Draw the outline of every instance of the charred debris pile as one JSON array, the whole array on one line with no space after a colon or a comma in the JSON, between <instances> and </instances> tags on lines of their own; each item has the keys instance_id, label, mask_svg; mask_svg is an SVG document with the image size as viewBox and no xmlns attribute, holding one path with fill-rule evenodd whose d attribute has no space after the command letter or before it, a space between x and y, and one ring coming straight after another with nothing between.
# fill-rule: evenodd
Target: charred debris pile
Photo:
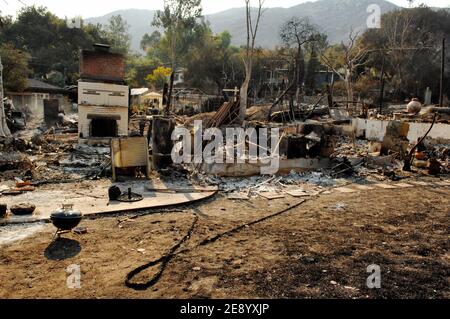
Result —
<instances>
[{"instance_id":1,"label":"charred debris pile","mask_svg":"<svg viewBox=\"0 0 450 319\"><path fill-rule=\"evenodd\" d=\"M424 108L416 99L407 104L388 106L381 115L376 108L370 108L363 103L358 107L349 107L341 103L327 103L326 96L311 97L309 103L286 103L282 99L254 101L252 106L243 110L237 88L233 94L211 98L211 104L199 99L199 106L187 108L180 104L180 95L173 99L174 85L167 85L162 93L151 92L151 107L144 111L132 111L130 89L124 81L125 73L123 56L111 53L107 46L97 46L92 50L83 51L80 66L80 79L77 90L78 98L77 111L66 115L52 100L44 105L43 119L12 112L13 107L10 101L7 114L14 136L0 139L0 173L3 195L32 190L41 185L112 177L119 182L126 176L133 178L144 175L148 178L162 178L176 180L182 177L200 183L225 185L221 189L228 190L227 182L234 179L255 176L255 183L260 183L258 175L291 176L286 180L302 182L310 176L312 180L350 178L369 183L371 179L400 179L419 173L435 175L448 174L450 169L450 112L448 108L430 107ZM223 161L204 161L203 154L208 148L205 137L207 131L212 129L222 137L210 154L217 159L222 156ZM173 140L174 132L182 127L189 140L194 141L199 137L201 144L183 144L183 150L177 149L177 140ZM233 136L231 146L225 142L229 129L240 129L246 134ZM174 154L194 161L174 164ZM276 160L276 170L263 172L263 168ZM265 184L283 182L276 178ZM181 90L186 97L182 101L187 101L187 90ZM200 151L200 161L194 159ZM16 185L27 185L22 190ZM227 156L235 160L227 162ZM162 101L157 105L159 95Z\"/></svg>"}]
</instances>

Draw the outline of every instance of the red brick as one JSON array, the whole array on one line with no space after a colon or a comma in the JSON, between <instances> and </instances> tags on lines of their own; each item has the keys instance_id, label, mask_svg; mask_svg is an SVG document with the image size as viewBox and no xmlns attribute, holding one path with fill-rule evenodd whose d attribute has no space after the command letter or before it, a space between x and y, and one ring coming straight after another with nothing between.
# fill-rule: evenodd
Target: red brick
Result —
<instances>
[{"instance_id":1,"label":"red brick","mask_svg":"<svg viewBox=\"0 0 450 319\"><path fill-rule=\"evenodd\" d=\"M125 68L124 57L120 54L116 54L108 52L83 50L81 53L80 64L80 75L82 79L118 80L123 80L125 76Z\"/></svg>"}]
</instances>

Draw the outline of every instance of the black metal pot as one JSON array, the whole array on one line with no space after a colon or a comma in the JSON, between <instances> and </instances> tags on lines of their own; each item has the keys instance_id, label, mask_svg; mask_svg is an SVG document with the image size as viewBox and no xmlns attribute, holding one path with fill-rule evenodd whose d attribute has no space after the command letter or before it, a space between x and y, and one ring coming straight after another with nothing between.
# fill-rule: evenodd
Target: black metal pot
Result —
<instances>
[{"instance_id":1,"label":"black metal pot","mask_svg":"<svg viewBox=\"0 0 450 319\"><path fill-rule=\"evenodd\" d=\"M10 207L10 210L13 215L18 216L25 216L32 215L34 212L36 208L36 206L31 204L20 204L18 205L14 205Z\"/></svg>"},{"instance_id":2,"label":"black metal pot","mask_svg":"<svg viewBox=\"0 0 450 319\"><path fill-rule=\"evenodd\" d=\"M63 205L62 209L52 213L50 218L53 224L58 230L65 231L69 231L78 226L81 221L83 216L80 212L75 211L72 209L73 205Z\"/></svg>"},{"instance_id":3,"label":"black metal pot","mask_svg":"<svg viewBox=\"0 0 450 319\"><path fill-rule=\"evenodd\" d=\"M7 205L5 204L0 204L0 218L2 218L6 217L7 209Z\"/></svg>"}]
</instances>

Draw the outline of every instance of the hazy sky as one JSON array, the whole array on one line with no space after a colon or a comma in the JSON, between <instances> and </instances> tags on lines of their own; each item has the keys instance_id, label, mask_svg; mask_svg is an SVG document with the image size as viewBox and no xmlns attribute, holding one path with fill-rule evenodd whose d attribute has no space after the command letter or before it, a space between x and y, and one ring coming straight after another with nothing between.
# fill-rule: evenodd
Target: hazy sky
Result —
<instances>
[{"instance_id":1,"label":"hazy sky","mask_svg":"<svg viewBox=\"0 0 450 319\"><path fill-rule=\"evenodd\" d=\"M0 10L3 14L7 13L12 15L25 4L30 5L34 4L48 7L52 12L61 17L71 17L80 15L86 18L100 16L116 10L133 8L146 9L158 9L162 8L163 0L70 0L0 0ZM208 14L217 12L236 7L242 7L244 4L244 0L202 0L204 13ZM308 1L306 0L266 0L265 7L289 7ZM415 3L424 3L429 6L446 7L450 7L450 0L416 0ZM389 0L399 6L407 6L407 0ZM257 3L255 0L252 2Z\"/></svg>"}]
</instances>

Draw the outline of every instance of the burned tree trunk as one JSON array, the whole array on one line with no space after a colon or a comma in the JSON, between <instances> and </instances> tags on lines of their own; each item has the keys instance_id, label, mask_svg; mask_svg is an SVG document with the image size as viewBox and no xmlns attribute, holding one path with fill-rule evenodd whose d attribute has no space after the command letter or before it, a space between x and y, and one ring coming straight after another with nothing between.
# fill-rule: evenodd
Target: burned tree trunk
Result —
<instances>
[{"instance_id":1,"label":"burned tree trunk","mask_svg":"<svg viewBox=\"0 0 450 319\"><path fill-rule=\"evenodd\" d=\"M3 81L3 66L1 60L1 55L0 58L0 137L6 137L11 136L11 133L7 125L6 121L6 117L4 107L3 98L4 100Z\"/></svg>"},{"instance_id":2,"label":"burned tree trunk","mask_svg":"<svg viewBox=\"0 0 450 319\"><path fill-rule=\"evenodd\" d=\"M246 16L247 36L246 53L243 59L245 70L245 79L241 87L240 94L240 107L239 118L242 123L245 119L247 106L248 106L248 92L251 79L252 75L253 63L253 57L255 49L255 43L256 37L258 30L261 17L263 13L263 8L264 0L259 0L257 9L256 24L252 17L251 12L251 5L250 0L245 0L246 6Z\"/></svg>"},{"instance_id":3,"label":"burned tree trunk","mask_svg":"<svg viewBox=\"0 0 450 319\"><path fill-rule=\"evenodd\" d=\"M252 67L251 65L252 61L251 61L247 64L245 64L246 75L240 91L240 100L241 102L240 107L239 118L242 123L245 120L246 112L248 105L248 91L251 78Z\"/></svg>"},{"instance_id":4,"label":"burned tree trunk","mask_svg":"<svg viewBox=\"0 0 450 319\"><path fill-rule=\"evenodd\" d=\"M351 104L353 104L354 100L353 81L352 75L352 71L351 69L347 69L346 72L345 80L345 84L347 95L347 100L346 107L347 111L349 109Z\"/></svg>"}]
</instances>

